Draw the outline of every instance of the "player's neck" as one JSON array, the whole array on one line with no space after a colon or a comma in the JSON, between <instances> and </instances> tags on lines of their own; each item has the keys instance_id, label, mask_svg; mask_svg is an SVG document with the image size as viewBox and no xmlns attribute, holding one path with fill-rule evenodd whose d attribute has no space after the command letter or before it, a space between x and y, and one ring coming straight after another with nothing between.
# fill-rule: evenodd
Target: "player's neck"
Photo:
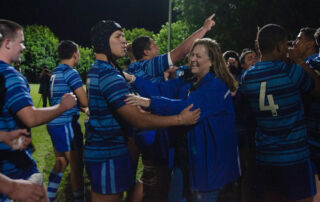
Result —
<instances>
[{"instance_id":1,"label":"player's neck","mask_svg":"<svg viewBox=\"0 0 320 202\"><path fill-rule=\"evenodd\" d=\"M106 55L101 53L97 53L95 56L96 60L98 60L107 61L108 63L108 59Z\"/></svg>"},{"instance_id":2,"label":"player's neck","mask_svg":"<svg viewBox=\"0 0 320 202\"><path fill-rule=\"evenodd\" d=\"M61 62L59 63L64 64L70 66L73 68L74 66L74 61L69 59L67 60L61 60Z\"/></svg>"}]
</instances>

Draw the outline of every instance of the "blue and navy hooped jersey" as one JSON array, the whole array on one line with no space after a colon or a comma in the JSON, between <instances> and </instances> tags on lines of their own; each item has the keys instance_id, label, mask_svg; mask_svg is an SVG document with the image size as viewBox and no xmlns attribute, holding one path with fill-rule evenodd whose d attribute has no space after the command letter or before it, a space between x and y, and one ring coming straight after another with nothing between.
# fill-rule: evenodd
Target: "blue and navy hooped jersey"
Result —
<instances>
[{"instance_id":1,"label":"blue and navy hooped jersey","mask_svg":"<svg viewBox=\"0 0 320 202\"><path fill-rule=\"evenodd\" d=\"M62 97L65 93L69 93L74 91L80 87L82 87L82 81L78 72L70 66L65 64L59 64L53 71L51 75L50 84L50 105L52 106L60 103ZM78 107L76 106L72 108L72 109L65 112L61 115L47 124L48 125L62 125L66 123L71 122L74 115L79 115L80 111Z\"/></svg>"},{"instance_id":2,"label":"blue and navy hooped jersey","mask_svg":"<svg viewBox=\"0 0 320 202\"><path fill-rule=\"evenodd\" d=\"M135 62L129 65L127 72L151 81L154 82L160 82L165 81L164 79L164 75L163 73L169 68L168 53L166 54L160 55L153 58L149 60L142 60L144 61Z\"/></svg>"},{"instance_id":3,"label":"blue and navy hooped jersey","mask_svg":"<svg viewBox=\"0 0 320 202\"><path fill-rule=\"evenodd\" d=\"M120 74L110 63L100 60L96 60L88 73L87 84L87 92L89 100L90 119L87 126L85 147L84 152L84 157L86 161L105 161L106 159L122 155L128 152L127 144L125 138L125 132L122 128L123 124L122 119L118 116L116 111L121 107L125 105L125 95L129 94L129 87L124 78Z\"/></svg>"},{"instance_id":4,"label":"blue and navy hooped jersey","mask_svg":"<svg viewBox=\"0 0 320 202\"><path fill-rule=\"evenodd\" d=\"M309 143L314 146L319 147L320 147L320 99L309 96L305 98L305 106L307 118L307 126L309 138ZM310 68L314 70L314 71L320 79L320 57L318 56L314 58L306 61Z\"/></svg>"},{"instance_id":5,"label":"blue and navy hooped jersey","mask_svg":"<svg viewBox=\"0 0 320 202\"><path fill-rule=\"evenodd\" d=\"M2 74L5 80L5 85L6 91L4 101L4 106L3 106L0 118L0 130L3 131L12 131L12 130L24 127L24 126L21 122L17 117L16 113L25 107L29 106L33 106L32 99L30 95L30 89L28 84L25 78L17 71L12 67L0 60L0 74ZM0 172L4 174L8 174L12 173L16 171L16 167L11 163L7 161L0 162L1 168ZM12 151L10 147L4 143L0 143L0 150L10 150ZM25 151L28 156L29 153Z\"/></svg>"},{"instance_id":6,"label":"blue and navy hooped jersey","mask_svg":"<svg viewBox=\"0 0 320 202\"><path fill-rule=\"evenodd\" d=\"M303 105L301 97L301 93L308 93L313 89L314 85L313 81L301 67L295 64L289 65L279 61L266 61L257 63L243 74L241 81L242 83L239 90L246 96L252 109L255 114L257 123L256 138L256 142L257 160L262 164L274 165L278 166L295 164L303 161L309 158L309 151L307 143L306 126L305 122Z\"/></svg>"}]
</instances>

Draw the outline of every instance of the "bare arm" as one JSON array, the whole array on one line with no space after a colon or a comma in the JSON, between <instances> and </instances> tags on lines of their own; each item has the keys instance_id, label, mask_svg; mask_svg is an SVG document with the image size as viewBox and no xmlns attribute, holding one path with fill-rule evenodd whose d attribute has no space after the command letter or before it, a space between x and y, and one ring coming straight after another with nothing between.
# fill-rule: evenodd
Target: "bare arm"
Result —
<instances>
[{"instance_id":1,"label":"bare arm","mask_svg":"<svg viewBox=\"0 0 320 202\"><path fill-rule=\"evenodd\" d=\"M203 25L200 29L195 32L180 44L180 45L170 52L170 56L173 64L183 59L189 52L192 46L193 42L197 39L202 38L211 28L211 27L215 25L215 22L212 20L215 15L214 13L213 15L212 15L206 19Z\"/></svg>"},{"instance_id":2,"label":"bare arm","mask_svg":"<svg viewBox=\"0 0 320 202\"><path fill-rule=\"evenodd\" d=\"M63 113L64 112L70 109L76 105L76 99L74 95L70 93L66 93L61 99L61 100L60 104L55 105L55 106L43 108L36 108L32 106L28 106L23 108L17 112L17 115L22 122L28 127L30 128L47 123Z\"/></svg>"},{"instance_id":3,"label":"bare arm","mask_svg":"<svg viewBox=\"0 0 320 202\"><path fill-rule=\"evenodd\" d=\"M74 91L74 92L81 105L81 107L85 107L84 108L88 107L88 101L85 90L84 90L83 86L78 88Z\"/></svg>"},{"instance_id":4,"label":"bare arm","mask_svg":"<svg viewBox=\"0 0 320 202\"><path fill-rule=\"evenodd\" d=\"M0 175L0 193L4 193L4 194L8 195L8 197L15 200L24 201L39 201L45 194L44 188L32 182L24 180L13 180L1 174Z\"/></svg>"},{"instance_id":5,"label":"bare arm","mask_svg":"<svg viewBox=\"0 0 320 202\"><path fill-rule=\"evenodd\" d=\"M155 115L148 113L144 113L139 110L136 106L129 105L125 105L120 108L117 111L120 115L122 117L129 123L135 127L141 129L147 129L162 128L174 126L185 125L190 125L195 124L200 116L200 110L198 109L191 111L192 105L189 106L182 111L179 115L167 116L161 116Z\"/></svg>"}]
</instances>

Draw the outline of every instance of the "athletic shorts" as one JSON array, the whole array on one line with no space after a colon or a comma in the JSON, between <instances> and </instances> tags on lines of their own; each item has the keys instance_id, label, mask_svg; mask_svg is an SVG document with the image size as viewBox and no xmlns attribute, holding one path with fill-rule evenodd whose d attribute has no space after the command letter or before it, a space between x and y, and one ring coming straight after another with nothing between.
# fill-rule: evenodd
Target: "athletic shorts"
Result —
<instances>
[{"instance_id":1,"label":"athletic shorts","mask_svg":"<svg viewBox=\"0 0 320 202\"><path fill-rule=\"evenodd\" d=\"M101 194L116 194L121 193L130 189L134 187L135 181L135 177L134 168L131 157L129 153L122 156L109 159L104 162L91 162L85 161L86 168L91 185L91 189L95 192Z\"/></svg>"},{"instance_id":2,"label":"athletic shorts","mask_svg":"<svg viewBox=\"0 0 320 202\"><path fill-rule=\"evenodd\" d=\"M47 125L47 129L52 141L53 147L59 152L63 152L82 149L83 143L83 134L82 134L80 125L77 120L78 119L75 119L71 122L67 123L63 125Z\"/></svg>"},{"instance_id":3,"label":"athletic shorts","mask_svg":"<svg viewBox=\"0 0 320 202\"><path fill-rule=\"evenodd\" d=\"M314 177L312 169L311 161L307 160L306 162L294 165L286 166L281 166L257 165L257 190L261 196L267 191L272 191L277 192L281 194L289 200L298 200L308 198L313 196L316 192Z\"/></svg>"}]
</instances>

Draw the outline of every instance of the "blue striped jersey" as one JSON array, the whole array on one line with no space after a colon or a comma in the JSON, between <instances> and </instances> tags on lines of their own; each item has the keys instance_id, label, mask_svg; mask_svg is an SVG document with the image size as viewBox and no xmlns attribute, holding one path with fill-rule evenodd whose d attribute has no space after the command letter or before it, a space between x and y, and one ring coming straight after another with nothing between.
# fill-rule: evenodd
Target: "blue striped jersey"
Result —
<instances>
[{"instance_id":1,"label":"blue striped jersey","mask_svg":"<svg viewBox=\"0 0 320 202\"><path fill-rule=\"evenodd\" d=\"M82 81L79 74L75 68L74 70L71 66L64 64L59 64L52 72L50 82L50 105L52 106L60 103L62 97L65 93L69 93L74 91L79 88L82 87ZM74 115L79 115L80 111L78 107L76 106L71 109L65 112L47 124L48 125L62 125L66 123L71 122Z\"/></svg>"},{"instance_id":2,"label":"blue striped jersey","mask_svg":"<svg viewBox=\"0 0 320 202\"><path fill-rule=\"evenodd\" d=\"M256 136L256 157L258 162L262 164L278 166L287 165L292 165L306 160L309 156L309 151L307 141L306 128L303 105L301 97L301 93L308 93L313 89L314 85L313 80L309 76L299 65L293 64L288 64L278 61L266 61L257 63L243 74L239 91L245 95L255 115L257 123Z\"/></svg>"},{"instance_id":3,"label":"blue striped jersey","mask_svg":"<svg viewBox=\"0 0 320 202\"><path fill-rule=\"evenodd\" d=\"M309 138L309 143L314 146L319 147L320 147L320 99L309 96L305 100L305 106L307 118L307 127ZM314 70L318 77L320 77L320 57L318 56L314 58L306 61L310 68Z\"/></svg>"},{"instance_id":4,"label":"blue striped jersey","mask_svg":"<svg viewBox=\"0 0 320 202\"><path fill-rule=\"evenodd\" d=\"M84 150L84 160L89 161L101 162L110 158L122 155L128 152L128 149L126 141L124 137L126 134L122 127L126 127L125 123L123 123L121 118L117 114L116 110L125 105L126 104L124 100L129 93L129 87L124 78L121 76L119 71L114 68L111 64L105 61L96 60L88 73L87 82L87 92L89 103L90 118L88 122L86 134L86 140Z\"/></svg>"},{"instance_id":5,"label":"blue striped jersey","mask_svg":"<svg viewBox=\"0 0 320 202\"><path fill-rule=\"evenodd\" d=\"M129 65L127 72L130 74L134 74L135 75L149 80L153 82L160 82L165 81L164 78L164 74L163 74L169 67L169 60L168 62L169 53L161 55L160 55L153 58L149 60L146 60L135 62Z\"/></svg>"},{"instance_id":6,"label":"blue striped jersey","mask_svg":"<svg viewBox=\"0 0 320 202\"><path fill-rule=\"evenodd\" d=\"M1 112L0 121L0 131L11 131L15 129L22 128L26 128L18 119L16 115L17 112L25 107L29 106L33 106L33 102L30 93L30 88L25 78L17 71L12 67L0 60L0 74L2 74L5 79L5 86L6 90L5 97L5 104ZM15 165L5 160L0 162L0 172L6 175L17 171ZM10 147L4 143L0 143L0 150L10 150L12 151ZM24 151L28 156L29 154L26 149Z\"/></svg>"}]
</instances>

